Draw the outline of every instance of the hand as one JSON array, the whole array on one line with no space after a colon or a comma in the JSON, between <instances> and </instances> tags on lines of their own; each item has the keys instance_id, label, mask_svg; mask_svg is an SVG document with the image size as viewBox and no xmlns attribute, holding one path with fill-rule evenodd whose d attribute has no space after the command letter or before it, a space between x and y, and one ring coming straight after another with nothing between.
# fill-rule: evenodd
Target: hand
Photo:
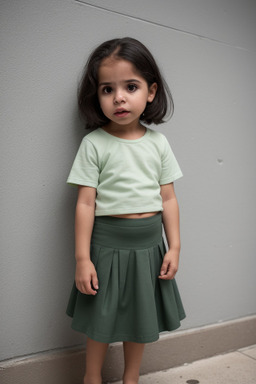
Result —
<instances>
[{"instance_id":1,"label":"hand","mask_svg":"<svg viewBox=\"0 0 256 384\"><path fill-rule=\"evenodd\" d=\"M174 278L178 270L179 260L179 251L170 249L165 255L163 261L160 272L159 279L166 280L170 280Z\"/></svg>"},{"instance_id":2,"label":"hand","mask_svg":"<svg viewBox=\"0 0 256 384\"><path fill-rule=\"evenodd\" d=\"M91 295L96 295L99 288L97 274L94 265L91 261L92 260L80 260L82 261L77 261L76 268L75 280L77 289L82 293L84 294Z\"/></svg>"}]
</instances>

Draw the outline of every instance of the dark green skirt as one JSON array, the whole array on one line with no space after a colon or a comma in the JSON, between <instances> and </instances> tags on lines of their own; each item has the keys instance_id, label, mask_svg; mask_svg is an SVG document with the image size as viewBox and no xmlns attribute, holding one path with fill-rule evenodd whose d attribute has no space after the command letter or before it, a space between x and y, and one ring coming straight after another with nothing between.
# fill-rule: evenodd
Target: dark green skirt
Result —
<instances>
[{"instance_id":1,"label":"dark green skirt","mask_svg":"<svg viewBox=\"0 0 256 384\"><path fill-rule=\"evenodd\" d=\"M91 259L96 268L99 281L99 289L96 296L91 296L80 293L74 283L67 309L67 314L72 317L72 329L85 333L91 339L101 342L108 343L120 341L128 341L142 343L157 341L160 332L177 329L180 325L180 320L186 317L175 280L176 279L165 281L158 278L162 262L166 251L162 236L162 215L160 213L152 217L139 219L126 219L110 217L96 217L91 242Z\"/></svg>"}]
</instances>

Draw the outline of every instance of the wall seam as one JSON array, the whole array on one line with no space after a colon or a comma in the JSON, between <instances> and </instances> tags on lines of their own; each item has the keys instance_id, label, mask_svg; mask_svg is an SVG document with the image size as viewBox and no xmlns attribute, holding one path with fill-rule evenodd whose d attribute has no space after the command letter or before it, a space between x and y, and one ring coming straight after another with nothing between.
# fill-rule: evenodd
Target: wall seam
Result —
<instances>
[{"instance_id":1,"label":"wall seam","mask_svg":"<svg viewBox=\"0 0 256 384\"><path fill-rule=\"evenodd\" d=\"M234 45L220 40L209 37L184 30L156 22L126 14L121 12L105 8L105 7L97 5L90 4L83 0L74 0L74 2L79 4L83 6L86 6L91 8L98 9L103 11L128 18L132 20L139 21L149 24L167 29L190 36L198 38L204 40L220 44L226 46L241 50L248 52L252 51L250 49L239 46Z\"/></svg>"}]
</instances>

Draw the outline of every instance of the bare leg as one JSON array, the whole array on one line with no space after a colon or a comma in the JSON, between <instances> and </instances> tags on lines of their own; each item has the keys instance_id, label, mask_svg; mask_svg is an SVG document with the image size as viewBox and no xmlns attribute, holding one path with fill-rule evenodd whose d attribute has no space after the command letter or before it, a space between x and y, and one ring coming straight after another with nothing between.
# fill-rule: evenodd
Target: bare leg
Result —
<instances>
[{"instance_id":1,"label":"bare leg","mask_svg":"<svg viewBox=\"0 0 256 384\"><path fill-rule=\"evenodd\" d=\"M124 342L123 345L124 351L125 371L124 369L123 383L126 384L137 384L139 379L139 373L143 354L144 350L144 344L129 342Z\"/></svg>"},{"instance_id":2,"label":"bare leg","mask_svg":"<svg viewBox=\"0 0 256 384\"><path fill-rule=\"evenodd\" d=\"M108 344L103 343L95 341L89 338L87 338L86 347L86 373L84 379L84 384L102 384L102 378L101 374L102 368L107 350L108 348Z\"/></svg>"}]
</instances>

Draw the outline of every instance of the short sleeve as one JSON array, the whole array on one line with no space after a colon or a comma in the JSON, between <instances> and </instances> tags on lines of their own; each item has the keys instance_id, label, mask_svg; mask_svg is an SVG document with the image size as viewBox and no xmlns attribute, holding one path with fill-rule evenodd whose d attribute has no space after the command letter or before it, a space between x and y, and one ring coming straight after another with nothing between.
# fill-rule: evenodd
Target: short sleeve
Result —
<instances>
[{"instance_id":1,"label":"short sleeve","mask_svg":"<svg viewBox=\"0 0 256 384\"><path fill-rule=\"evenodd\" d=\"M171 183L179 178L183 176L182 172L177 161L173 152L165 136L163 136L163 150L161 160L161 170L160 185Z\"/></svg>"},{"instance_id":2,"label":"short sleeve","mask_svg":"<svg viewBox=\"0 0 256 384\"><path fill-rule=\"evenodd\" d=\"M69 175L67 181L68 184L73 185L79 185L92 187L97 188L98 184L99 176L99 168L97 158L98 160L97 152L93 144L85 137L81 143L73 164Z\"/></svg>"}]
</instances>

